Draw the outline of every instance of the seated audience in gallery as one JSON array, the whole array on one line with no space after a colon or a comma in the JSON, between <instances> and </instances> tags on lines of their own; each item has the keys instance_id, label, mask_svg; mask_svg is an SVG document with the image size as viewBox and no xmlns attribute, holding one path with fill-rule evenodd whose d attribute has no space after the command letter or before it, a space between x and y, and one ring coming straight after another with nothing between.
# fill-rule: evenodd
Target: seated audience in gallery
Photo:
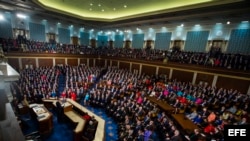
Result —
<instances>
[{"instance_id":1,"label":"seated audience in gallery","mask_svg":"<svg viewBox=\"0 0 250 141\"><path fill-rule=\"evenodd\" d=\"M145 51L148 49L137 49L115 48L110 49L108 48L97 48L99 49L92 48L88 48L84 46L69 44L63 44L52 42L42 42L31 40L25 39L25 41L20 42L20 40L8 38L10 39L0 38L0 45L1 43L5 52L18 51L22 51L28 53L34 53L32 52L41 53L53 53L82 54L95 55L110 56L124 58L140 59L154 61L162 61L167 58L168 62L173 62L189 64L196 65L200 65L220 68L229 69L241 70L246 71L250 69L250 63L249 58L250 58L248 54L244 54L244 52L240 53L224 53L215 51L209 52L198 52L174 50L174 51L154 49L150 49L153 51ZM93 74L93 78L89 79L87 78L89 82L94 82L97 75ZM88 76L92 77L90 73Z\"/></svg>"}]
</instances>

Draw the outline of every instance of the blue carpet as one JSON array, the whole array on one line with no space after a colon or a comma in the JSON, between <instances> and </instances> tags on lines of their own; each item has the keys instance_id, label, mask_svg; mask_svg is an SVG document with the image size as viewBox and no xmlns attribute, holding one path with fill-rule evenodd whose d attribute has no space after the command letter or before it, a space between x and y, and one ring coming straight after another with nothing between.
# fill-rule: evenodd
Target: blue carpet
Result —
<instances>
[{"instance_id":1,"label":"blue carpet","mask_svg":"<svg viewBox=\"0 0 250 141\"><path fill-rule=\"evenodd\" d=\"M73 139L73 133L74 127L71 123L67 122L58 122L57 119L57 114L53 111L52 110L53 116L53 124L54 124L52 133L47 137L42 141L72 141Z\"/></svg>"},{"instance_id":2,"label":"blue carpet","mask_svg":"<svg viewBox=\"0 0 250 141\"><path fill-rule=\"evenodd\" d=\"M105 140L108 141L117 141L118 139L118 135L117 128L118 128L116 123L115 122L112 118L107 116L104 110L105 109L92 107L90 106L86 106L86 108L94 113L104 119L106 123L105 126Z\"/></svg>"},{"instance_id":3,"label":"blue carpet","mask_svg":"<svg viewBox=\"0 0 250 141\"><path fill-rule=\"evenodd\" d=\"M75 127L69 122L60 122L60 124L57 120L57 115L54 111L50 110L51 113L52 111L53 117L53 129L51 133L47 136L46 137L42 137L42 141L72 141L73 139L73 131ZM26 126L22 128L22 131L25 136L32 133L37 132L39 129L38 123L35 118L31 118L29 114L24 114L26 115L21 115L20 117L24 123L25 125Z\"/></svg>"},{"instance_id":4,"label":"blue carpet","mask_svg":"<svg viewBox=\"0 0 250 141\"><path fill-rule=\"evenodd\" d=\"M30 114L23 114L25 115L20 115L19 117L22 122L23 126L22 124L22 131L24 135L27 135L32 133L38 131L38 123L36 119L31 118Z\"/></svg>"}]
</instances>

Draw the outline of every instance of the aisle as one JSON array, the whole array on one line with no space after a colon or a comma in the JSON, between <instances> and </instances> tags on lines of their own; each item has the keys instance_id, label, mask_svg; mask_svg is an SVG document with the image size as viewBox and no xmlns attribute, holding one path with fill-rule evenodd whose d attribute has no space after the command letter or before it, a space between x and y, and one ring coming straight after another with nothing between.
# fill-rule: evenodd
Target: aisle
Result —
<instances>
[{"instance_id":1,"label":"aisle","mask_svg":"<svg viewBox=\"0 0 250 141\"><path fill-rule=\"evenodd\" d=\"M59 98L61 94L65 88L65 84L66 86L65 82L66 84L65 80L66 82L65 77L63 74L60 74L58 78L58 90L57 95Z\"/></svg>"},{"instance_id":2,"label":"aisle","mask_svg":"<svg viewBox=\"0 0 250 141\"><path fill-rule=\"evenodd\" d=\"M115 121L110 117L107 116L103 108L99 108L88 106L86 106L86 108L102 118L103 119L104 119L106 123L105 126L105 140L108 141L117 141L118 139L117 125Z\"/></svg>"},{"instance_id":3,"label":"aisle","mask_svg":"<svg viewBox=\"0 0 250 141\"><path fill-rule=\"evenodd\" d=\"M104 109L103 108L99 108L90 106L87 106L83 104L84 98L82 98L80 104L86 107L86 108L94 113L104 119L106 123L105 126L105 140L108 141L117 141L118 139L118 127L116 123L113 119L113 118L107 116ZM107 71L107 69L103 69L101 72L100 76L96 78L96 80L94 84L93 84L91 88L89 88L91 91L92 87L96 87L95 86L99 81L100 80L102 79L103 75L105 75Z\"/></svg>"}]
</instances>

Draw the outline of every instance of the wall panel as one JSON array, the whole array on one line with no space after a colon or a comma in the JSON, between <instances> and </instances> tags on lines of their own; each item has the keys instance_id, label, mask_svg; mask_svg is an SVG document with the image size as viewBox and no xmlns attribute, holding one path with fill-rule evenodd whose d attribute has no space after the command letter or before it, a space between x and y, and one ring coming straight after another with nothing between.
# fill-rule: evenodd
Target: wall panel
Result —
<instances>
[{"instance_id":1,"label":"wall panel","mask_svg":"<svg viewBox=\"0 0 250 141\"><path fill-rule=\"evenodd\" d=\"M138 64L132 63L131 71L134 72L134 70L135 70L139 71L140 67L140 65Z\"/></svg>"},{"instance_id":2,"label":"wall panel","mask_svg":"<svg viewBox=\"0 0 250 141\"><path fill-rule=\"evenodd\" d=\"M112 60L112 66L118 66L118 61L116 61Z\"/></svg>"},{"instance_id":3,"label":"wall panel","mask_svg":"<svg viewBox=\"0 0 250 141\"><path fill-rule=\"evenodd\" d=\"M168 78L170 71L170 69L169 68L165 68L159 67L158 74L161 75L162 74L167 75Z\"/></svg>"},{"instance_id":4,"label":"wall panel","mask_svg":"<svg viewBox=\"0 0 250 141\"><path fill-rule=\"evenodd\" d=\"M142 65L142 72L141 70L142 74L144 73L148 75L155 75L156 73L156 68L157 67L153 66Z\"/></svg>"},{"instance_id":5,"label":"wall panel","mask_svg":"<svg viewBox=\"0 0 250 141\"><path fill-rule=\"evenodd\" d=\"M95 66L104 67L105 65L105 59L96 59L95 62Z\"/></svg>"},{"instance_id":6,"label":"wall panel","mask_svg":"<svg viewBox=\"0 0 250 141\"><path fill-rule=\"evenodd\" d=\"M112 61L108 60L107 61L107 66L110 66L110 62Z\"/></svg>"},{"instance_id":7,"label":"wall panel","mask_svg":"<svg viewBox=\"0 0 250 141\"><path fill-rule=\"evenodd\" d=\"M249 88L250 82L250 81L237 79L224 77L220 76L219 76L217 80L216 86L219 88L232 89L237 90L245 94L248 91L245 91Z\"/></svg>"},{"instance_id":8,"label":"wall panel","mask_svg":"<svg viewBox=\"0 0 250 141\"><path fill-rule=\"evenodd\" d=\"M119 67L121 69L129 70L130 68L130 63L122 62L120 62Z\"/></svg>"},{"instance_id":9,"label":"wall panel","mask_svg":"<svg viewBox=\"0 0 250 141\"><path fill-rule=\"evenodd\" d=\"M67 64L73 66L78 66L78 59L67 59Z\"/></svg>"},{"instance_id":10,"label":"wall panel","mask_svg":"<svg viewBox=\"0 0 250 141\"><path fill-rule=\"evenodd\" d=\"M93 67L94 65L94 60L93 59L89 59L89 67Z\"/></svg>"},{"instance_id":11,"label":"wall panel","mask_svg":"<svg viewBox=\"0 0 250 141\"><path fill-rule=\"evenodd\" d=\"M55 59L55 65L61 64L65 65L65 59Z\"/></svg>"},{"instance_id":12,"label":"wall panel","mask_svg":"<svg viewBox=\"0 0 250 141\"><path fill-rule=\"evenodd\" d=\"M80 64L88 65L87 64L87 59L80 59Z\"/></svg>"},{"instance_id":13,"label":"wall panel","mask_svg":"<svg viewBox=\"0 0 250 141\"><path fill-rule=\"evenodd\" d=\"M52 59L38 58L39 67L46 66L53 66L53 59Z\"/></svg>"},{"instance_id":14,"label":"wall panel","mask_svg":"<svg viewBox=\"0 0 250 141\"><path fill-rule=\"evenodd\" d=\"M35 58L22 58L22 61L21 59L23 69L27 68L26 67L26 65L30 65L28 66L33 65L33 69L34 68L36 67L36 63Z\"/></svg>"},{"instance_id":15,"label":"wall panel","mask_svg":"<svg viewBox=\"0 0 250 141\"><path fill-rule=\"evenodd\" d=\"M206 82L210 85L212 85L213 80L214 76L212 75L200 73L197 73L197 75L195 83L198 84L199 84L200 81Z\"/></svg>"},{"instance_id":16,"label":"wall panel","mask_svg":"<svg viewBox=\"0 0 250 141\"><path fill-rule=\"evenodd\" d=\"M177 81L190 82L192 82L194 72L193 74L193 72L189 72L178 70L173 70L172 77L172 79L177 79Z\"/></svg>"}]
</instances>

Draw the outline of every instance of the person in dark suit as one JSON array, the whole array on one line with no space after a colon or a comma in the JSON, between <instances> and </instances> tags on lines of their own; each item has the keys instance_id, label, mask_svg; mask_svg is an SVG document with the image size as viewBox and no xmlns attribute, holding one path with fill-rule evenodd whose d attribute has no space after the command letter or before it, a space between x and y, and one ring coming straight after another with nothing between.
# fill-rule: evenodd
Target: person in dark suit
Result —
<instances>
[{"instance_id":1,"label":"person in dark suit","mask_svg":"<svg viewBox=\"0 0 250 141\"><path fill-rule=\"evenodd\" d=\"M168 137L164 140L167 141L182 141L182 138L180 134L179 130L175 130L174 133L175 134L171 137Z\"/></svg>"},{"instance_id":2,"label":"person in dark suit","mask_svg":"<svg viewBox=\"0 0 250 141\"><path fill-rule=\"evenodd\" d=\"M144 134L143 130L138 130L138 136L136 137L136 141L144 141Z\"/></svg>"},{"instance_id":3,"label":"person in dark suit","mask_svg":"<svg viewBox=\"0 0 250 141\"><path fill-rule=\"evenodd\" d=\"M57 117L58 122L62 122L63 116L63 107L60 102L57 101L56 103L56 107Z\"/></svg>"}]
</instances>

